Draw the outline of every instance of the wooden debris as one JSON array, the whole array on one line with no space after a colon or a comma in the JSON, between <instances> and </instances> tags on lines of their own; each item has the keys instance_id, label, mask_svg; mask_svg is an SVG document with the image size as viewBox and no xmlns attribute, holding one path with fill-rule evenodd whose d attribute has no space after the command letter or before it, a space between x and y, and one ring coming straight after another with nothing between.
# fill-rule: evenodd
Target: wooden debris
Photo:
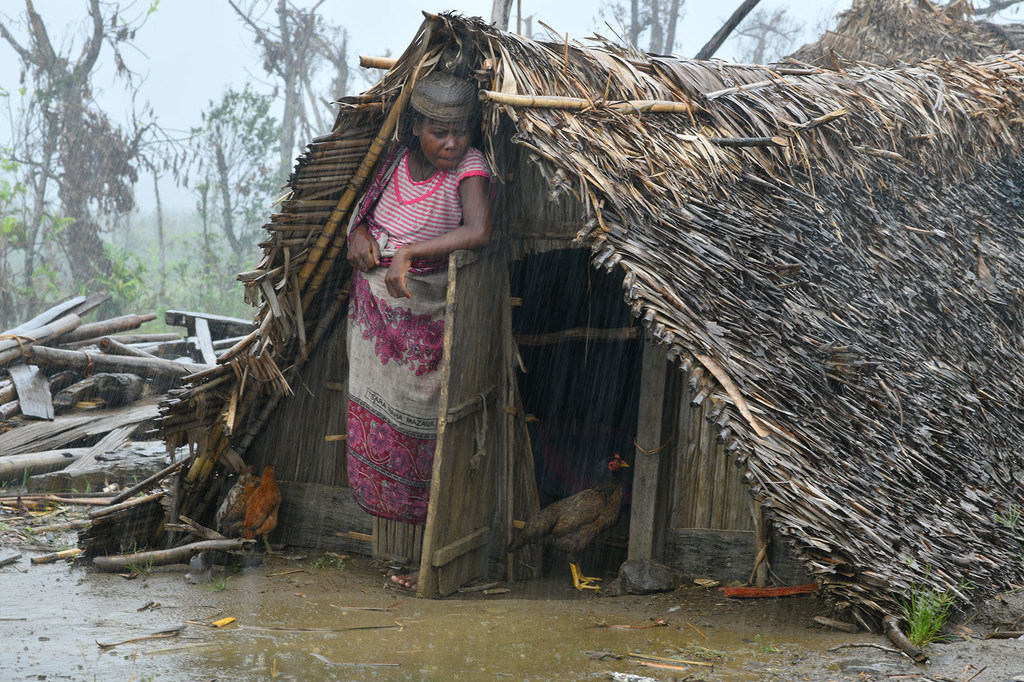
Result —
<instances>
[{"instance_id":1,"label":"wooden debris","mask_svg":"<svg viewBox=\"0 0 1024 682\"><path fill-rule=\"evenodd\" d=\"M96 644L102 649L110 649L125 644L175 637L185 631L184 625L179 627L155 632L151 634L120 641L118 642L105 644L97 641Z\"/></svg>"},{"instance_id":2,"label":"wooden debris","mask_svg":"<svg viewBox=\"0 0 1024 682\"><path fill-rule=\"evenodd\" d=\"M900 619L896 616L892 615L887 615L883 620L883 628L886 635L894 645L917 663L922 663L928 661L928 655L924 652L912 644L905 634L902 631L899 626Z\"/></svg>"},{"instance_id":3,"label":"wooden debris","mask_svg":"<svg viewBox=\"0 0 1024 682\"><path fill-rule=\"evenodd\" d=\"M718 589L724 592L724 596L735 598L766 598L810 594L816 591L819 586L815 583L796 586L776 587L723 587Z\"/></svg>"},{"instance_id":4,"label":"wooden debris","mask_svg":"<svg viewBox=\"0 0 1024 682\"><path fill-rule=\"evenodd\" d=\"M76 557L83 553L83 549L77 548L72 549L67 549L31 558L31 564L38 564L51 563L57 561Z\"/></svg>"},{"instance_id":5,"label":"wooden debris","mask_svg":"<svg viewBox=\"0 0 1024 682\"><path fill-rule=\"evenodd\" d=\"M126 555L110 556L97 556L93 558L93 565L99 570L107 572L122 572L132 565L139 566L152 566L186 562L193 556L204 551L236 551L251 545L253 541L241 540L213 540L193 543L165 550L138 552Z\"/></svg>"},{"instance_id":6,"label":"wooden debris","mask_svg":"<svg viewBox=\"0 0 1024 682\"><path fill-rule=\"evenodd\" d=\"M22 554L18 554L10 555L0 558L0 568L7 566L14 563L22 557Z\"/></svg>"},{"instance_id":7,"label":"wooden debris","mask_svg":"<svg viewBox=\"0 0 1024 682\"><path fill-rule=\"evenodd\" d=\"M850 633L857 633L860 629L857 625L821 616L817 616L812 619L817 623L826 627L843 631Z\"/></svg>"}]
</instances>

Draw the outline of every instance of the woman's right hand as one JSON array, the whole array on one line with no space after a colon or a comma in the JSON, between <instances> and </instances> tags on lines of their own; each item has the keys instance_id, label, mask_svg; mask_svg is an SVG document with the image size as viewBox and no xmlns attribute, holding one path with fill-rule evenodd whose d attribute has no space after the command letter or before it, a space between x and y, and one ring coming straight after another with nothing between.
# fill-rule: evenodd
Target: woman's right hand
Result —
<instances>
[{"instance_id":1,"label":"woman's right hand","mask_svg":"<svg viewBox=\"0 0 1024 682\"><path fill-rule=\"evenodd\" d=\"M361 223L349 234L348 255L348 261L352 267L362 272L368 272L380 263L380 248L378 243L369 233L365 223Z\"/></svg>"}]
</instances>

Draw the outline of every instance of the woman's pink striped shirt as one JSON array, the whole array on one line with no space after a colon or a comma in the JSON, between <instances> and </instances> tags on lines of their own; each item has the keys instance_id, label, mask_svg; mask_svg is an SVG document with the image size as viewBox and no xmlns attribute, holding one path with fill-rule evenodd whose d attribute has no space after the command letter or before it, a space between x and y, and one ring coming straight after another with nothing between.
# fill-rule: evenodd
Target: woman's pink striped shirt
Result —
<instances>
[{"instance_id":1,"label":"woman's pink striped shirt","mask_svg":"<svg viewBox=\"0 0 1024 682\"><path fill-rule=\"evenodd\" d=\"M471 147L456 170L452 172L437 171L429 178L420 182L413 181L409 173L408 151L396 165L393 175L373 211L372 221L387 231L390 246L396 249L442 235L458 227L463 222L462 209L458 186L464 178L475 176L491 177L483 152Z\"/></svg>"}]
</instances>

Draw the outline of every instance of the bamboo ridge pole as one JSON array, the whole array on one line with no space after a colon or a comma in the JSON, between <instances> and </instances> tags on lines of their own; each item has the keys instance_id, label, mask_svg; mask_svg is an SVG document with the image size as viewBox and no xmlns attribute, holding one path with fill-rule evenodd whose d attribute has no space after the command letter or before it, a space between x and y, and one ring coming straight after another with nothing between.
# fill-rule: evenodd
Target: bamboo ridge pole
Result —
<instances>
[{"instance_id":1,"label":"bamboo ridge pole","mask_svg":"<svg viewBox=\"0 0 1024 682\"><path fill-rule=\"evenodd\" d=\"M360 55L359 58L361 67L365 68L369 68L389 70L397 63L397 58Z\"/></svg>"},{"instance_id":2,"label":"bamboo ridge pole","mask_svg":"<svg viewBox=\"0 0 1024 682\"><path fill-rule=\"evenodd\" d=\"M691 113L696 108L691 103L678 101L662 100L638 100L616 101L592 100L562 96L516 95L480 89L478 96L481 101L489 101L494 103L515 106L547 109L576 110L605 108L617 111L661 113Z\"/></svg>"}]
</instances>

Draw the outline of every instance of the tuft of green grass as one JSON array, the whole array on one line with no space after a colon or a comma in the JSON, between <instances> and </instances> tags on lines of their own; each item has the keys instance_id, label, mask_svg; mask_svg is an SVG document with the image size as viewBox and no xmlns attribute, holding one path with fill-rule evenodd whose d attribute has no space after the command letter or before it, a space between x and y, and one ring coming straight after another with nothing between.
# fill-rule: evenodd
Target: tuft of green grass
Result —
<instances>
[{"instance_id":1,"label":"tuft of green grass","mask_svg":"<svg viewBox=\"0 0 1024 682\"><path fill-rule=\"evenodd\" d=\"M125 567L129 572L141 576L145 576L150 574L152 569L152 560L141 563L129 562Z\"/></svg>"},{"instance_id":2,"label":"tuft of green grass","mask_svg":"<svg viewBox=\"0 0 1024 682\"><path fill-rule=\"evenodd\" d=\"M956 598L952 591L938 590L922 583L912 585L909 597L898 600L909 629L907 635L912 644L920 648L926 647L929 643L942 641L946 638L940 633L947 621ZM968 585L963 583L961 589L969 589Z\"/></svg>"},{"instance_id":3,"label":"tuft of green grass","mask_svg":"<svg viewBox=\"0 0 1024 682\"><path fill-rule=\"evenodd\" d=\"M225 590L228 584L229 576L223 576L215 581L203 586L203 589L213 592L219 592Z\"/></svg>"}]
</instances>

